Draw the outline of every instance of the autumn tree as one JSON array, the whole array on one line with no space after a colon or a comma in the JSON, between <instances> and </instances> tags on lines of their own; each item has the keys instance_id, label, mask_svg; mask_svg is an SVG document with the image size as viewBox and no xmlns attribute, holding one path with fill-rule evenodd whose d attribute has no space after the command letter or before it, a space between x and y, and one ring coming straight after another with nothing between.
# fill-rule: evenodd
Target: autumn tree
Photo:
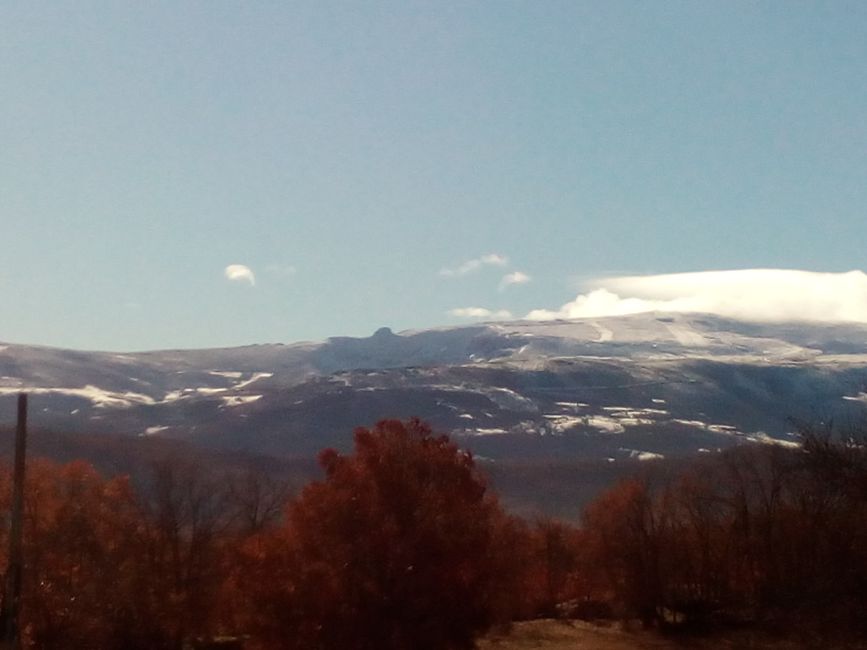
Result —
<instances>
[{"instance_id":1,"label":"autumn tree","mask_svg":"<svg viewBox=\"0 0 867 650\"><path fill-rule=\"evenodd\" d=\"M61 465L41 458L28 461L25 495L23 585L21 619L23 647L65 650L100 648L107 650L179 650L197 636L206 637L231 629L235 619L225 614L223 587L233 548L241 543L254 524L260 530L273 518L274 500L280 498L269 480L245 477L232 487L223 476L206 474L197 464L169 458L154 464L150 477L137 491L128 476L105 479L87 462L77 461ZM10 475L0 466L0 513L9 511ZM5 564L9 530L0 528L0 568Z\"/></svg>"},{"instance_id":2,"label":"autumn tree","mask_svg":"<svg viewBox=\"0 0 867 650\"><path fill-rule=\"evenodd\" d=\"M645 625L657 624L662 616L663 594L662 555L664 548L666 525L664 510L660 509L647 482L638 478L622 482L599 497L584 512L584 524L597 562L604 568L615 600L623 609L623 615L639 617Z\"/></svg>"},{"instance_id":3,"label":"autumn tree","mask_svg":"<svg viewBox=\"0 0 867 650\"><path fill-rule=\"evenodd\" d=\"M555 519L541 518L522 531L526 548L523 564L525 568L524 587L526 602L521 615L533 617L550 617L567 615L581 610L581 600L588 600L592 594L586 589L587 583L581 562L585 550L581 531ZM571 604L570 608L564 609L565 604Z\"/></svg>"},{"instance_id":4,"label":"autumn tree","mask_svg":"<svg viewBox=\"0 0 867 650\"><path fill-rule=\"evenodd\" d=\"M807 430L802 433L802 446L793 448L776 445L743 446L694 463L678 476L652 485L645 480L627 480L601 496L587 508L584 521L589 555L604 569L612 599L624 615L639 617L648 624L704 626L736 621L780 627L825 639L836 636L864 635L867 630L867 450L863 427L852 433Z\"/></svg>"},{"instance_id":5,"label":"autumn tree","mask_svg":"<svg viewBox=\"0 0 867 650\"><path fill-rule=\"evenodd\" d=\"M151 577L143 566L140 542L145 526L128 480L124 477L105 479L86 463L79 461L63 465L41 460L29 462L25 505L24 586L22 604L22 627L25 645L44 649L107 648L156 648L152 622L138 600Z\"/></svg>"},{"instance_id":6,"label":"autumn tree","mask_svg":"<svg viewBox=\"0 0 867 650\"><path fill-rule=\"evenodd\" d=\"M231 485L225 476L189 459L178 457L167 457L152 464L149 480L142 488L140 500L144 527L142 538L145 548L142 562L152 576L150 590L141 594L154 612L155 621L169 639L169 647L180 648L189 637L207 636L215 632L219 626L215 618L219 608L219 590L224 578L227 547L231 540L230 531L238 524L236 508L232 500Z\"/></svg>"},{"instance_id":7,"label":"autumn tree","mask_svg":"<svg viewBox=\"0 0 867 650\"><path fill-rule=\"evenodd\" d=\"M267 648L310 648L350 650L456 650L473 647L474 637L505 611L511 562L501 533L508 537L508 520L488 490L470 454L459 449L444 436L435 436L427 425L416 421L381 421L373 429L356 429L354 454L345 456L328 449L319 456L326 479L308 485L287 511L285 525L274 534L261 536L249 544L246 562L241 565L252 604L248 630Z\"/></svg>"}]
</instances>

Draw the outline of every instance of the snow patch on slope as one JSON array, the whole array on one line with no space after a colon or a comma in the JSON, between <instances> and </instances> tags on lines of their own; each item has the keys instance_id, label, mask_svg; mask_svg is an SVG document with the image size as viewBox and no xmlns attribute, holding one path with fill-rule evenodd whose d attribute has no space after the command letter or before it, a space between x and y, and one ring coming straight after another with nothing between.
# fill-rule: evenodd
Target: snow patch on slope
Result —
<instances>
[{"instance_id":1,"label":"snow patch on slope","mask_svg":"<svg viewBox=\"0 0 867 650\"><path fill-rule=\"evenodd\" d=\"M26 388L26 392L30 394L43 395L58 394L90 400L96 408L126 408L136 405L152 405L156 403L154 399L147 395L131 392L115 392L104 390L92 385L88 385L82 388ZM0 387L0 395L17 394L22 392L23 388Z\"/></svg>"},{"instance_id":2,"label":"snow patch on slope","mask_svg":"<svg viewBox=\"0 0 867 650\"><path fill-rule=\"evenodd\" d=\"M612 330L597 322L595 321L589 323L597 332L598 336L595 340L596 343L603 343L612 341L614 334Z\"/></svg>"},{"instance_id":3,"label":"snow patch on slope","mask_svg":"<svg viewBox=\"0 0 867 650\"><path fill-rule=\"evenodd\" d=\"M534 401L510 389L498 387L487 389L481 391L498 406L503 409L521 412L538 412L539 408Z\"/></svg>"},{"instance_id":4,"label":"snow patch on slope","mask_svg":"<svg viewBox=\"0 0 867 650\"><path fill-rule=\"evenodd\" d=\"M208 372L208 374L232 379L240 379L243 375L243 373L239 371L229 371L217 370L213 370Z\"/></svg>"},{"instance_id":5,"label":"snow patch on slope","mask_svg":"<svg viewBox=\"0 0 867 650\"><path fill-rule=\"evenodd\" d=\"M256 372L248 379L235 385L233 388L236 389L240 389L244 388L261 379L273 377L274 373L268 372Z\"/></svg>"},{"instance_id":6,"label":"snow patch on slope","mask_svg":"<svg viewBox=\"0 0 867 650\"><path fill-rule=\"evenodd\" d=\"M563 433L569 430L586 424L586 418L573 416L563 415L548 414L544 415L554 433Z\"/></svg>"},{"instance_id":7,"label":"snow patch on slope","mask_svg":"<svg viewBox=\"0 0 867 650\"><path fill-rule=\"evenodd\" d=\"M588 426L610 433L618 434L625 432L625 428L617 419L607 416L597 415L587 416L586 421Z\"/></svg>"},{"instance_id":8,"label":"snow patch on slope","mask_svg":"<svg viewBox=\"0 0 867 650\"><path fill-rule=\"evenodd\" d=\"M258 395L246 395L224 396L221 398L223 402L223 407L234 407L239 406L257 401L264 396L260 394Z\"/></svg>"}]
</instances>

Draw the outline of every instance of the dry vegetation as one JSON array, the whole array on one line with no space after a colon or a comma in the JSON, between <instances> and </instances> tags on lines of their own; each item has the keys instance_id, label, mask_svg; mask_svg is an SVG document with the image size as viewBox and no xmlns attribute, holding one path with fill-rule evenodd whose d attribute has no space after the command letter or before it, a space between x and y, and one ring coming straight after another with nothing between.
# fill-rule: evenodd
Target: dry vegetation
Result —
<instances>
[{"instance_id":1,"label":"dry vegetation","mask_svg":"<svg viewBox=\"0 0 867 650\"><path fill-rule=\"evenodd\" d=\"M123 476L107 479L87 463L30 462L26 484L22 610L23 647L50 650L177 650L218 637L243 637L248 650L470 650L480 635L516 620L509 633L483 636L482 650L634 649L837 648L867 638L867 451L862 438L843 438L808 432L802 449L755 445L708 458L686 471L622 481L588 505L580 528L551 518L529 522L506 514L470 455L419 421L382 421L371 429L357 428L352 455L326 450L319 457L324 476L290 498L286 483L252 471L215 471L177 455L148 463L149 471L135 481ZM9 475L0 469L0 515L9 510ZM535 619L567 617L609 622L606 626ZM0 567L9 533L0 526ZM627 631L617 621L635 622Z\"/></svg>"},{"instance_id":2,"label":"dry vegetation","mask_svg":"<svg viewBox=\"0 0 867 650\"><path fill-rule=\"evenodd\" d=\"M667 648L672 646L665 640L649 634L634 634L625 632L614 626L597 626L586 622L542 619L538 620L515 623L506 630L492 632L478 644L479 650L577 650L582 648L598 650L641 650L653 648Z\"/></svg>"},{"instance_id":3,"label":"dry vegetation","mask_svg":"<svg viewBox=\"0 0 867 650\"><path fill-rule=\"evenodd\" d=\"M507 629L492 632L479 642L477 650L719 650L854 650L866 647L864 643L834 644L819 640L801 640L770 638L766 635L743 632L730 632L697 638L663 637L656 632L636 629L626 630L618 625L596 625L587 622L541 619L533 621L515 623Z\"/></svg>"}]
</instances>

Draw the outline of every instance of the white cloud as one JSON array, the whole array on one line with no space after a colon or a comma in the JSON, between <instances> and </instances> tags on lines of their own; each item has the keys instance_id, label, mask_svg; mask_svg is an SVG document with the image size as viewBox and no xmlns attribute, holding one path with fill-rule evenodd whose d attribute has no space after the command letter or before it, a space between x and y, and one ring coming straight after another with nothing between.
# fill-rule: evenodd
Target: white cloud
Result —
<instances>
[{"instance_id":1,"label":"white cloud","mask_svg":"<svg viewBox=\"0 0 867 650\"><path fill-rule=\"evenodd\" d=\"M495 253L490 253L467 261L454 268L444 268L439 271L439 275L446 277L460 277L476 271L485 266L495 266L502 267L508 265L508 258L503 255Z\"/></svg>"},{"instance_id":2,"label":"white cloud","mask_svg":"<svg viewBox=\"0 0 867 650\"><path fill-rule=\"evenodd\" d=\"M740 270L603 278L587 284L587 291L556 310L537 309L529 313L526 318L536 320L612 316L654 311L675 312L700 312L741 319L765 321L783 321L787 320L867 322L867 274L861 271L842 273L821 273L806 271L771 269L746 269Z\"/></svg>"},{"instance_id":3,"label":"white cloud","mask_svg":"<svg viewBox=\"0 0 867 650\"><path fill-rule=\"evenodd\" d=\"M499 291L503 291L510 286L517 285L526 284L531 281L531 277L527 274L521 271L514 271L503 276L499 284Z\"/></svg>"},{"instance_id":4,"label":"white cloud","mask_svg":"<svg viewBox=\"0 0 867 650\"><path fill-rule=\"evenodd\" d=\"M246 283L251 286L255 286L255 276L252 270L248 266L240 264L231 264L225 267L224 272L225 277L231 282Z\"/></svg>"},{"instance_id":5,"label":"white cloud","mask_svg":"<svg viewBox=\"0 0 867 650\"><path fill-rule=\"evenodd\" d=\"M507 310L492 310L481 307L467 307L463 308L456 308L449 311L450 315L462 318L495 320L503 320L512 318L512 314Z\"/></svg>"}]
</instances>

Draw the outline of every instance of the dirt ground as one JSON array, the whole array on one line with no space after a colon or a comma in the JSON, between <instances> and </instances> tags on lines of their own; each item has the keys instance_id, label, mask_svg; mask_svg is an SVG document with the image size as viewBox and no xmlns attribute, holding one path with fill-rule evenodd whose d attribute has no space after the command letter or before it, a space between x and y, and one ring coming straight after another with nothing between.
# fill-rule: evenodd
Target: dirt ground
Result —
<instances>
[{"instance_id":1,"label":"dirt ground","mask_svg":"<svg viewBox=\"0 0 867 650\"><path fill-rule=\"evenodd\" d=\"M632 634L613 627L602 627L580 622L539 620L515 623L508 632L490 634L478 644L479 650L528 650L537 648L541 650L623 650L664 649L670 647L661 639L644 634Z\"/></svg>"},{"instance_id":2,"label":"dirt ground","mask_svg":"<svg viewBox=\"0 0 867 650\"><path fill-rule=\"evenodd\" d=\"M576 621L539 620L515 623L509 631L493 632L478 643L479 650L688 650L830 650L831 646L821 643L803 643L776 641L756 638L747 634L729 635L711 638L666 638L652 632L624 630L619 626L599 626L584 622ZM864 646L845 646L863 648Z\"/></svg>"}]
</instances>

